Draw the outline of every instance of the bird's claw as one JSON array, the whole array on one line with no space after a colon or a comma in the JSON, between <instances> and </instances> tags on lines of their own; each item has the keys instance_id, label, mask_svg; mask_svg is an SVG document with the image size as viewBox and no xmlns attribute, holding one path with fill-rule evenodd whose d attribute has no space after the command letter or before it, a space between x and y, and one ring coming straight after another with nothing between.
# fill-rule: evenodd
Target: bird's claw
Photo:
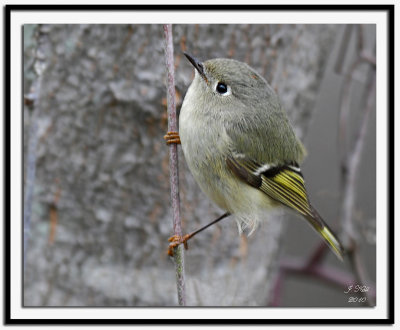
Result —
<instances>
[{"instance_id":1,"label":"bird's claw","mask_svg":"<svg viewBox=\"0 0 400 330\"><path fill-rule=\"evenodd\" d=\"M171 236L168 240L170 243L168 249L168 255L173 256L174 254L174 249L181 244L183 244L185 249L187 250L188 248L188 244L187 242L190 237L190 235L189 234L183 235L185 236L175 235Z\"/></svg>"},{"instance_id":2,"label":"bird's claw","mask_svg":"<svg viewBox=\"0 0 400 330\"><path fill-rule=\"evenodd\" d=\"M181 144L180 137L178 132L169 131L164 137L165 140L167 145L172 144Z\"/></svg>"}]
</instances>

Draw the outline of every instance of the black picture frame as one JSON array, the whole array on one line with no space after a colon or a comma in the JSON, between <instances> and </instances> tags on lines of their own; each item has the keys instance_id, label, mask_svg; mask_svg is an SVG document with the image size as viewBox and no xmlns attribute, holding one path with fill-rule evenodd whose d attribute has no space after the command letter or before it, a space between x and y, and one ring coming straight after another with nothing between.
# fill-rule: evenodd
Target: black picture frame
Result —
<instances>
[{"instance_id":1,"label":"black picture frame","mask_svg":"<svg viewBox=\"0 0 400 330\"><path fill-rule=\"evenodd\" d=\"M8 5L4 7L5 26L5 67L4 85L5 93L4 129L4 211L4 271L4 324L9 325L23 325L54 324L71 325L75 324L90 325L104 325L111 324L128 325L148 325L152 324L167 325L230 325L303 324L352 324L356 325L387 324L394 324L394 5L81 5ZM147 319L122 319L118 320L110 319L106 320L86 319L15 319L11 317L10 300L11 296L10 285L10 198L10 150L11 146L10 131L10 102L11 98L10 83L11 76L10 67L10 57L11 13L19 11L48 11L52 10L63 11L107 11L116 9L121 10L143 11L148 10L176 11L185 10L239 11L254 10L260 11L264 10L273 11L289 10L308 11L317 11L321 10L328 11L340 10L351 11L383 11L387 13L388 59L388 126L389 130L387 134L388 144L388 205L389 224L388 241L388 299L389 311L386 319L282 319L278 320L262 319L217 319L159 319L155 320Z\"/></svg>"}]
</instances>

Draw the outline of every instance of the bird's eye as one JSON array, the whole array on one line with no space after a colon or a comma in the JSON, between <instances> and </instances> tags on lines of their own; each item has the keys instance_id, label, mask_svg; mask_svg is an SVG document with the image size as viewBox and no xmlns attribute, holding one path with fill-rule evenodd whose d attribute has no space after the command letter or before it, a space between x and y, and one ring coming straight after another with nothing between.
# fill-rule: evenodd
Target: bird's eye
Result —
<instances>
[{"instance_id":1,"label":"bird's eye","mask_svg":"<svg viewBox=\"0 0 400 330\"><path fill-rule=\"evenodd\" d=\"M222 82L218 82L216 86L216 91L220 94L226 94L228 91L228 86L224 83Z\"/></svg>"}]
</instances>

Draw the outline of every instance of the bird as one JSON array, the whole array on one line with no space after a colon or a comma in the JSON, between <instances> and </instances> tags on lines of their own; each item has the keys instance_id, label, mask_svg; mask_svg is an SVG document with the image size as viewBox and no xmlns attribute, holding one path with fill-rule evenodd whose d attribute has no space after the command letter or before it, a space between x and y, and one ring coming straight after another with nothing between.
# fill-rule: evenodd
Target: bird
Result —
<instances>
[{"instance_id":1,"label":"bird","mask_svg":"<svg viewBox=\"0 0 400 330\"><path fill-rule=\"evenodd\" d=\"M296 135L275 91L263 77L247 64L233 59L221 58L211 59L203 62L188 53L183 53L195 69L195 76L184 98L179 115L179 132L168 132L165 138L167 142L181 144L184 156L191 173L204 193L221 208L226 211L223 215L206 226L190 234L171 237L168 253L172 256L175 247L182 243L187 249L187 241L196 234L213 224L230 215L234 216L240 232L247 230L250 236L273 209L283 208L290 209L306 220L325 242L339 259L343 260L344 250L339 240L310 202L302 172L300 166L306 155L306 149Z\"/></svg>"}]
</instances>

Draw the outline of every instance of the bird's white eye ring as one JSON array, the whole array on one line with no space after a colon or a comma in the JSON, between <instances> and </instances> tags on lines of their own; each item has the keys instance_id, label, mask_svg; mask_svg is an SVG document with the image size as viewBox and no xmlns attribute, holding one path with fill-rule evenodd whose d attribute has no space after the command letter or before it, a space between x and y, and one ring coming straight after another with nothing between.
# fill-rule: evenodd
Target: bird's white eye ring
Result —
<instances>
[{"instance_id":1,"label":"bird's white eye ring","mask_svg":"<svg viewBox=\"0 0 400 330\"><path fill-rule=\"evenodd\" d=\"M230 95L231 93L231 91L230 86L223 82L217 82L215 86L215 91L221 95Z\"/></svg>"}]
</instances>

